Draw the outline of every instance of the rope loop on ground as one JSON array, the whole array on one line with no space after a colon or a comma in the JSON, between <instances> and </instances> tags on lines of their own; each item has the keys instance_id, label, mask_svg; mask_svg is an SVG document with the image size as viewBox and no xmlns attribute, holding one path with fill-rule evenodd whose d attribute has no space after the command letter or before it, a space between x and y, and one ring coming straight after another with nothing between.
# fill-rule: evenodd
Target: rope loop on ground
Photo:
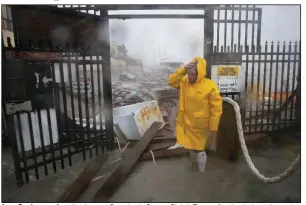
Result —
<instances>
[{"instance_id":1,"label":"rope loop on ground","mask_svg":"<svg viewBox=\"0 0 306 205\"><path fill-rule=\"evenodd\" d=\"M299 164L300 164L300 153L297 157L289 167L282 173L276 176L272 177L266 177L260 173L256 167L255 166L251 159L245 142L244 135L241 118L240 109L240 108L237 102L236 102L232 99L228 97L223 97L223 101L224 101L232 105L234 109L237 122L237 126L239 139L244 157L249 167L255 176L260 180L265 183L270 184L279 182L287 178L293 174L297 169Z\"/></svg>"}]
</instances>

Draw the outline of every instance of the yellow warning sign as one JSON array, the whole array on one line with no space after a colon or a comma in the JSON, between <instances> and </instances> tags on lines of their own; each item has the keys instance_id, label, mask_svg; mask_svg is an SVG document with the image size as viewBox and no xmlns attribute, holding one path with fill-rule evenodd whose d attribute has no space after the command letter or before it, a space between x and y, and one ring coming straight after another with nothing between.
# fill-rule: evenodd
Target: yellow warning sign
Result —
<instances>
[{"instance_id":1,"label":"yellow warning sign","mask_svg":"<svg viewBox=\"0 0 306 205\"><path fill-rule=\"evenodd\" d=\"M230 67L219 66L218 69L217 75L220 76L236 76L236 78L239 74L239 67L237 66L228 66Z\"/></svg>"}]
</instances>

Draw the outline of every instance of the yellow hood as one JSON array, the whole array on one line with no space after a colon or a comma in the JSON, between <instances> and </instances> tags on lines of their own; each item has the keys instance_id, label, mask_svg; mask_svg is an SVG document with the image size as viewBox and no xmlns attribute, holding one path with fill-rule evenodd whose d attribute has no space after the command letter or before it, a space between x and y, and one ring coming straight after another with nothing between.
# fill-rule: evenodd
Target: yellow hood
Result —
<instances>
[{"instance_id":1,"label":"yellow hood","mask_svg":"<svg viewBox=\"0 0 306 205\"><path fill-rule=\"evenodd\" d=\"M196 82L194 83L199 83L200 81L206 77L206 70L207 64L205 59L200 57L196 57L192 60L194 61L196 60L198 61L197 68L198 73Z\"/></svg>"}]
</instances>

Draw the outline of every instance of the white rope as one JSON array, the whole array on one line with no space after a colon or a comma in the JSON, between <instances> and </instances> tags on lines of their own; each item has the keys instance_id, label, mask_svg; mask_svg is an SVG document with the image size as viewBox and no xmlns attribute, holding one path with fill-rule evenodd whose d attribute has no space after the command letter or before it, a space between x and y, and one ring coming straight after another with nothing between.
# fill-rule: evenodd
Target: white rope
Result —
<instances>
[{"instance_id":1,"label":"white rope","mask_svg":"<svg viewBox=\"0 0 306 205\"><path fill-rule=\"evenodd\" d=\"M112 164L122 159L122 157L119 158L107 164Z\"/></svg>"},{"instance_id":2,"label":"white rope","mask_svg":"<svg viewBox=\"0 0 306 205\"><path fill-rule=\"evenodd\" d=\"M122 150L123 153L124 151L130 143L129 141L124 147Z\"/></svg>"},{"instance_id":3,"label":"white rope","mask_svg":"<svg viewBox=\"0 0 306 205\"><path fill-rule=\"evenodd\" d=\"M118 137L115 137L117 141L118 147L120 152L122 152L121 149L120 143Z\"/></svg>"},{"instance_id":4,"label":"white rope","mask_svg":"<svg viewBox=\"0 0 306 205\"><path fill-rule=\"evenodd\" d=\"M284 172L277 176L273 177L266 177L259 172L256 168L249 155L247 147L245 143L243 131L241 118L240 109L239 105L233 100L231 98L225 97L222 99L232 105L235 111L235 117L236 115L238 133L242 151L245 159L249 167L253 173L257 178L265 183L270 184L279 182L287 178L293 174L297 169L299 164L300 164L300 153L297 157L293 162Z\"/></svg>"},{"instance_id":5,"label":"white rope","mask_svg":"<svg viewBox=\"0 0 306 205\"><path fill-rule=\"evenodd\" d=\"M99 176L93 179L92 182L93 182L99 179L104 177L105 176L109 174L110 173L106 173L106 174Z\"/></svg>"},{"instance_id":6,"label":"white rope","mask_svg":"<svg viewBox=\"0 0 306 205\"><path fill-rule=\"evenodd\" d=\"M151 149L150 151L152 158L154 164L156 164L156 163L153 151Z\"/></svg>"}]
</instances>

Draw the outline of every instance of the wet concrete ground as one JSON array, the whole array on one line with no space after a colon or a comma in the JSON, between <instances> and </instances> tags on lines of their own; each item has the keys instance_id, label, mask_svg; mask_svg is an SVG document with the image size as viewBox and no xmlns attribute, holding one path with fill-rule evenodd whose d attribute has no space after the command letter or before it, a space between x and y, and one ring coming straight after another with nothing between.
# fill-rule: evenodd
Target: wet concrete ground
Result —
<instances>
[{"instance_id":1,"label":"wet concrete ground","mask_svg":"<svg viewBox=\"0 0 306 205\"><path fill-rule=\"evenodd\" d=\"M253 175L244 160L242 156L238 162L230 162L219 159L212 155L209 155L205 173L194 172L190 170L187 157L157 160L155 165L152 161L139 162L111 199L111 202L301 202L301 173L300 169L292 176L285 181L275 184L270 185L264 184ZM19 188L16 185L14 172L9 154L3 154L2 165L2 202L55 202L68 185L72 182L85 165L82 160L81 156L76 156L74 166L60 171L54 175L51 170L49 175L40 180L36 180ZM300 151L300 146L296 145L278 146L272 145L260 150L250 150L251 156L257 168L266 176L274 176L286 169ZM104 176L94 181L89 188L76 202L91 202L94 195L108 175L104 173L110 172L115 164L108 164L119 156L117 151L116 154L109 157L108 161L104 167L100 170L97 176L104 175ZM43 177L43 169L41 168L41 174ZM34 179L34 173L32 173L32 179Z\"/></svg>"}]
</instances>

